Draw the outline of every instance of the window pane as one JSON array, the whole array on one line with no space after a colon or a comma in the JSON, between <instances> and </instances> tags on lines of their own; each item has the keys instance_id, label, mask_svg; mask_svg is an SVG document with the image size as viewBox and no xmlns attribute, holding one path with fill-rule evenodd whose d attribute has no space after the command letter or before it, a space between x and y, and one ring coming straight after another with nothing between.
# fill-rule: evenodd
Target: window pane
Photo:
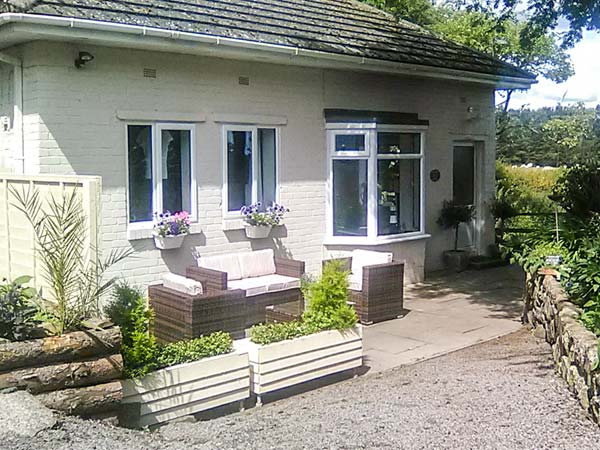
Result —
<instances>
[{"instance_id":1,"label":"window pane","mask_svg":"<svg viewBox=\"0 0 600 450\"><path fill-rule=\"evenodd\" d=\"M261 202L266 206L276 201L276 129L258 129L258 196L257 200Z\"/></svg>"},{"instance_id":2,"label":"window pane","mask_svg":"<svg viewBox=\"0 0 600 450\"><path fill-rule=\"evenodd\" d=\"M455 146L453 154L453 194L454 200L459 204L466 205L470 205L474 204L474 174L475 170L474 161L474 146Z\"/></svg>"},{"instance_id":3,"label":"window pane","mask_svg":"<svg viewBox=\"0 0 600 450\"><path fill-rule=\"evenodd\" d=\"M336 134L335 137L335 152L364 152L365 148L365 134Z\"/></svg>"},{"instance_id":4,"label":"window pane","mask_svg":"<svg viewBox=\"0 0 600 450\"><path fill-rule=\"evenodd\" d=\"M378 148L378 154L420 154L420 133L408 133L386 132L380 132L377 134Z\"/></svg>"},{"instance_id":5,"label":"window pane","mask_svg":"<svg viewBox=\"0 0 600 450\"><path fill-rule=\"evenodd\" d=\"M333 191L334 236L367 236L367 160L333 160Z\"/></svg>"},{"instance_id":6,"label":"window pane","mask_svg":"<svg viewBox=\"0 0 600 450\"><path fill-rule=\"evenodd\" d=\"M378 160L378 235L388 235L419 231L420 227L420 160L414 159L406 159L402 160Z\"/></svg>"},{"instance_id":7,"label":"window pane","mask_svg":"<svg viewBox=\"0 0 600 450\"><path fill-rule=\"evenodd\" d=\"M252 203L252 133L249 131L227 131L227 171L228 193L228 211L239 211L241 207Z\"/></svg>"},{"instance_id":8,"label":"window pane","mask_svg":"<svg viewBox=\"0 0 600 450\"><path fill-rule=\"evenodd\" d=\"M151 221L153 217L153 200L152 163L152 130L151 126L145 125L130 125L128 128L128 174L129 216L130 222L134 222Z\"/></svg>"},{"instance_id":9,"label":"window pane","mask_svg":"<svg viewBox=\"0 0 600 450\"><path fill-rule=\"evenodd\" d=\"M189 130L162 130L161 136L162 154L162 180L163 210L167 210L172 212L176 212L184 210L190 213L191 209L191 147L190 149L191 133Z\"/></svg>"}]
</instances>

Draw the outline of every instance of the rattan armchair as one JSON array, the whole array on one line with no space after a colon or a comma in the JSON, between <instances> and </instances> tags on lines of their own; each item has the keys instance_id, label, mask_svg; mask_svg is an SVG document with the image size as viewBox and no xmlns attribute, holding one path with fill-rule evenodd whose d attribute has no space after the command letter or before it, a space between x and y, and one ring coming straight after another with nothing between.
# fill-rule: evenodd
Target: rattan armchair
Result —
<instances>
[{"instance_id":1,"label":"rattan armchair","mask_svg":"<svg viewBox=\"0 0 600 450\"><path fill-rule=\"evenodd\" d=\"M360 323L367 325L399 317L403 312L403 294L404 262L393 262L367 266L362 268L362 281L360 290L349 289L351 302L356 310ZM350 272L352 265L352 257L335 259L342 262L342 267ZM324 264L333 260L324 260Z\"/></svg>"}]
</instances>

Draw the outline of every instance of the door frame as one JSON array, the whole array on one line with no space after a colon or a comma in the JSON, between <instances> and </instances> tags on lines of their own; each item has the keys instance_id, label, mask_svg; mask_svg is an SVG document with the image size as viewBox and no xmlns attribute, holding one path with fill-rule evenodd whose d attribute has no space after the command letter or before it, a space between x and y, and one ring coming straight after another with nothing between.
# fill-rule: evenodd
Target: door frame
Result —
<instances>
[{"instance_id":1,"label":"door frame","mask_svg":"<svg viewBox=\"0 0 600 450\"><path fill-rule=\"evenodd\" d=\"M473 220L473 234L471 247L477 255L483 254L484 250L482 247L482 225L484 222L485 213L483 209L485 207L483 199L483 193L484 155L485 143L482 141L462 139L464 140L456 140L452 142L452 161L451 165L452 177L452 196L454 199L454 194L453 190L454 184L454 149L461 146L473 148L474 161L473 162L474 171L473 178L474 198L475 216Z\"/></svg>"}]
</instances>

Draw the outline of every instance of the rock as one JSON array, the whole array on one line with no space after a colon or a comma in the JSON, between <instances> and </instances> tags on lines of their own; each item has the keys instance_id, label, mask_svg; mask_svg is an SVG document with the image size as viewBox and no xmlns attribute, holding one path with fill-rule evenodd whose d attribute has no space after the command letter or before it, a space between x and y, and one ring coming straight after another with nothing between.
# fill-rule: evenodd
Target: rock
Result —
<instances>
[{"instance_id":1,"label":"rock","mask_svg":"<svg viewBox=\"0 0 600 450\"><path fill-rule=\"evenodd\" d=\"M24 391L20 391L0 396L0 439L6 436L11 436L16 435L26 437L32 437L43 430L51 428L56 424L56 419L53 413L39 402L35 397Z\"/></svg>"},{"instance_id":2,"label":"rock","mask_svg":"<svg viewBox=\"0 0 600 450\"><path fill-rule=\"evenodd\" d=\"M537 326L533 331L534 336L537 338L541 339L545 339L546 333L543 327L541 326Z\"/></svg>"}]
</instances>

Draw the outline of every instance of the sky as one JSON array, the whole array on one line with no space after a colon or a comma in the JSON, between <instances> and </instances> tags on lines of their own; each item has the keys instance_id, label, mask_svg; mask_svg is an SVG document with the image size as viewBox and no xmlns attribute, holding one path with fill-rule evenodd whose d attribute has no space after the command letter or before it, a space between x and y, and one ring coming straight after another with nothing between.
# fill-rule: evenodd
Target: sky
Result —
<instances>
[{"instance_id":1,"label":"sky","mask_svg":"<svg viewBox=\"0 0 600 450\"><path fill-rule=\"evenodd\" d=\"M575 71L575 75L565 82L558 84L539 76L539 82L528 91L514 93L510 103L510 108L517 109L525 105L530 108L535 109L547 106L556 106L557 103L568 104L583 102L588 106L593 107L600 103L600 32L585 31L583 35L583 39L579 42L569 51Z\"/></svg>"}]
</instances>

